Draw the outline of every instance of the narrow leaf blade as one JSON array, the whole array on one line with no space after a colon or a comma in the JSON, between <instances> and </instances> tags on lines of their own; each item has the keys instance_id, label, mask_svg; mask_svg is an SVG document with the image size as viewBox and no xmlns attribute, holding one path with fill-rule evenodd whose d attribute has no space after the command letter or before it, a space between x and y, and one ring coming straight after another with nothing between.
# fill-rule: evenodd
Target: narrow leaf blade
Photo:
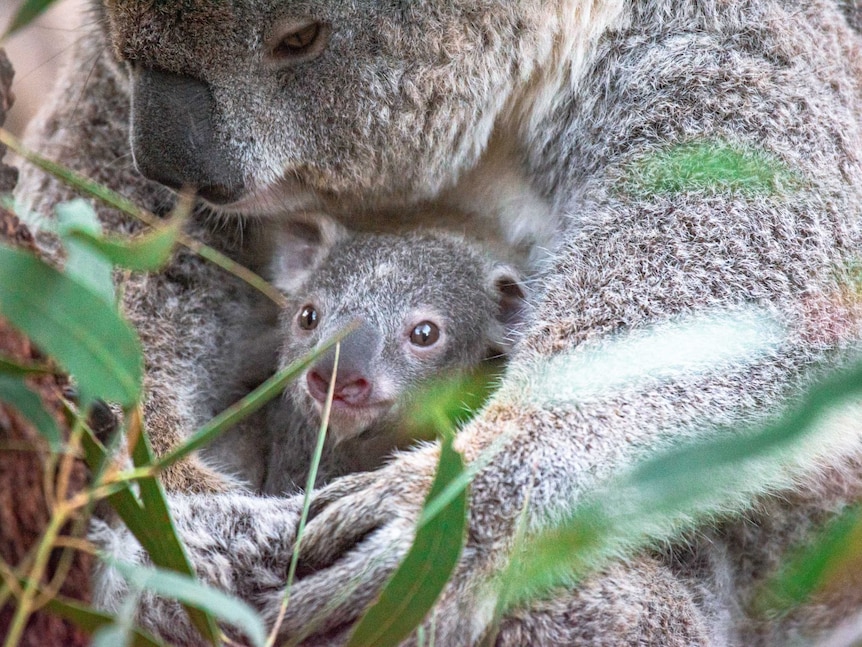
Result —
<instances>
[{"instance_id":1,"label":"narrow leaf blade","mask_svg":"<svg viewBox=\"0 0 862 647\"><path fill-rule=\"evenodd\" d=\"M3 36L4 39L9 37L13 33L26 26L53 4L56 0L26 0L16 14Z\"/></svg>"},{"instance_id":2,"label":"narrow leaf blade","mask_svg":"<svg viewBox=\"0 0 862 647\"><path fill-rule=\"evenodd\" d=\"M769 616L785 613L807 600L811 595L829 585L831 579L840 579L843 574L857 572L862 561L862 549L859 542L862 537L862 510L858 505L852 507L830 522L815 541L801 547L784 560L778 574L769 580L754 598L754 608L761 614Z\"/></svg>"},{"instance_id":3,"label":"narrow leaf blade","mask_svg":"<svg viewBox=\"0 0 862 647\"><path fill-rule=\"evenodd\" d=\"M55 596L46 603L46 609L52 614L70 621L92 635L101 628L109 626L114 623L114 618L105 612L99 611L75 601L65 599L59 596ZM132 647L166 647L163 643L141 630L135 629L132 634Z\"/></svg>"},{"instance_id":4,"label":"narrow leaf blade","mask_svg":"<svg viewBox=\"0 0 862 647\"><path fill-rule=\"evenodd\" d=\"M150 477L138 480L141 496L140 502L127 483L123 489L108 496L107 500L139 543L148 553L154 564L191 576L194 572L181 543L169 512L161 486L155 478ZM108 459L107 450L89 432L82 437L86 463L94 473L98 473ZM212 643L216 642L218 632L212 617L193 607L185 607L195 625ZM136 465L149 464L153 456L143 433L133 449L133 455Z\"/></svg>"},{"instance_id":5,"label":"narrow leaf blade","mask_svg":"<svg viewBox=\"0 0 862 647\"><path fill-rule=\"evenodd\" d=\"M41 374L55 374L56 372L49 367L44 365L40 365L25 363L0 354L0 374L15 376L21 376Z\"/></svg>"},{"instance_id":6,"label":"narrow leaf blade","mask_svg":"<svg viewBox=\"0 0 862 647\"><path fill-rule=\"evenodd\" d=\"M161 268L170 258L177 241L184 221L183 217L174 217L164 226L130 240L115 237L97 236L88 231L80 229L72 229L68 235L79 243L90 247L115 265L134 271L155 271Z\"/></svg>"},{"instance_id":7,"label":"narrow leaf blade","mask_svg":"<svg viewBox=\"0 0 862 647\"><path fill-rule=\"evenodd\" d=\"M115 300L115 293L113 281L113 268L109 260L96 249L81 242L76 236L76 232L86 232L90 236L99 238L102 234L102 228L93 206L80 198L56 206L57 220L56 228L66 250L66 260L63 270L64 274L73 278L100 296L109 304L113 304Z\"/></svg>"},{"instance_id":8,"label":"narrow leaf blade","mask_svg":"<svg viewBox=\"0 0 862 647\"><path fill-rule=\"evenodd\" d=\"M161 484L155 476L138 480L143 511L137 513L134 527L124 518L127 524L143 547L145 548L156 565L193 578L195 573L174 525ZM186 610L197 629L215 645L218 639L218 629L212 617L204 610L191 606L186 606ZM133 462L139 467L152 465L154 458L146 433L140 433L132 454Z\"/></svg>"},{"instance_id":9,"label":"narrow leaf blade","mask_svg":"<svg viewBox=\"0 0 862 647\"><path fill-rule=\"evenodd\" d=\"M438 598L456 565L461 553L466 525L467 491L462 492L436 516L420 528L406 557L383 590L379 598L358 623L351 636L348 647L393 647L401 643L423 620ZM448 483L457 478L464 470L463 460L458 452L453 449L451 433L443 440L437 474L425 504L432 502Z\"/></svg>"},{"instance_id":10,"label":"narrow leaf blade","mask_svg":"<svg viewBox=\"0 0 862 647\"><path fill-rule=\"evenodd\" d=\"M557 584L569 584L623 549L629 550L647 543L655 530L691 526L699 519L723 508L743 491L763 491L784 468L791 454L811 447L824 415L834 408L853 401L862 393L862 366L860 362L821 381L778 420L754 429L728 430L681 446L644 461L588 500L583 501L563 523L530 539L525 550L518 552L500 581L507 597L499 602L503 610ZM807 594L818 580L819 571L815 569L801 576L800 592L795 597ZM823 555L808 556L808 568ZM838 537L829 545L836 545L845 527L837 526Z\"/></svg>"},{"instance_id":11,"label":"narrow leaf blade","mask_svg":"<svg viewBox=\"0 0 862 647\"><path fill-rule=\"evenodd\" d=\"M38 395L28 388L24 381L18 377L0 374L0 399L19 410L24 417L28 419L49 444L52 451L59 452L62 448L62 439L55 420L45 409L41 400Z\"/></svg>"},{"instance_id":12,"label":"narrow leaf blade","mask_svg":"<svg viewBox=\"0 0 862 647\"><path fill-rule=\"evenodd\" d=\"M82 285L62 274L31 254L0 244L0 313L76 377L82 395L91 398L98 397L130 407L141 397L143 365L141 347L133 330L109 304Z\"/></svg>"},{"instance_id":13,"label":"narrow leaf blade","mask_svg":"<svg viewBox=\"0 0 862 647\"><path fill-rule=\"evenodd\" d=\"M266 637L263 621L257 612L246 603L221 591L204 585L190 577L174 572L156 568L148 568L120 562L110 561L111 566L121 573L135 588L151 591L161 596L177 599L186 604L206 611L243 631L255 646L263 647Z\"/></svg>"}]
</instances>

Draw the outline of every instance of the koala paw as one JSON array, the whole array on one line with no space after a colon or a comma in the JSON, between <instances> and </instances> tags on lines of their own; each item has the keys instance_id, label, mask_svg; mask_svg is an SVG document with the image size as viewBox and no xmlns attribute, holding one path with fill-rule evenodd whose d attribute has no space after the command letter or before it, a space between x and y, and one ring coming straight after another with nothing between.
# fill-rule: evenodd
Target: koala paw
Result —
<instances>
[{"instance_id":1,"label":"koala paw","mask_svg":"<svg viewBox=\"0 0 862 647\"><path fill-rule=\"evenodd\" d=\"M397 460L376 472L347 476L324 488L314 497L310 520L302 540L297 578L290 592L290 600L280 636L311 645L341 645L355 622L375 599L411 546L415 532L415 525L435 474L438 454L436 446L400 455ZM445 602L460 603L450 592L443 597ZM460 568L454 582L464 578ZM463 617L467 615L462 608L457 614Z\"/></svg>"}]
</instances>

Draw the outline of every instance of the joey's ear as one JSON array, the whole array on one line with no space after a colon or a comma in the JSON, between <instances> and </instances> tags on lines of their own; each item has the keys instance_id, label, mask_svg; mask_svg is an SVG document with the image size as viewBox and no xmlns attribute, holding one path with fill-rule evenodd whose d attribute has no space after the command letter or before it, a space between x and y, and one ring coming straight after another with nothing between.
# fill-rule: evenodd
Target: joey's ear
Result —
<instances>
[{"instance_id":1,"label":"joey's ear","mask_svg":"<svg viewBox=\"0 0 862 647\"><path fill-rule=\"evenodd\" d=\"M527 299L523 281L521 275L514 267L504 264L497 264L491 271L490 280L499 308L497 316L499 339L495 340L503 352L507 352L514 342L527 314Z\"/></svg>"},{"instance_id":2,"label":"joey's ear","mask_svg":"<svg viewBox=\"0 0 862 647\"><path fill-rule=\"evenodd\" d=\"M328 215L315 212L296 217L275 226L276 230L275 250L270 269L273 284L278 288L288 293L296 291L327 256L335 244L347 237L348 231Z\"/></svg>"}]
</instances>

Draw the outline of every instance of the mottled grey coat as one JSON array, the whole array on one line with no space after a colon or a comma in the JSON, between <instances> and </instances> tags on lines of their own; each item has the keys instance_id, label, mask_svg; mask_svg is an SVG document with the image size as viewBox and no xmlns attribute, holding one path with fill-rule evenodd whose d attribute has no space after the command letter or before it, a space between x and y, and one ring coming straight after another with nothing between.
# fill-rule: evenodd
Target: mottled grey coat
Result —
<instances>
[{"instance_id":1,"label":"mottled grey coat","mask_svg":"<svg viewBox=\"0 0 862 647\"><path fill-rule=\"evenodd\" d=\"M229 3L116 0L100 11L31 141L47 153L154 207L162 194L131 170L128 145L129 98L135 108L132 141L138 161L166 183L194 183L225 204L221 210L271 213L320 207L358 228L427 220L437 207L461 214L460 224L518 249L538 244L553 248L539 283L538 307L498 396L458 441L469 461L504 432L513 437L471 486L468 536L463 557L434 614L436 645L475 645L488 628L494 603L483 583L504 561L530 484L529 517L537 528L641 455L717 425L762 419L859 338L859 309L848 271L860 247L862 55L855 4L830 0L423 0L407 3L330 0L235 0ZM825 598L786 618L760 622L748 613L752 588L776 565L780 549L859 493L860 422L846 415L837 441L789 460L784 474L750 479L751 491L723 503L724 518L681 541L672 529L655 528L657 552L621 560L575 590L505 620L497 644L679 645L784 643L792 637L825 631L858 606L852 597ZM301 577L293 589L281 635L293 636L320 614L314 644L336 644L404 554L435 464L435 450L427 448L401 456L379 472L345 477L319 493L303 547ZM150 396L147 412L156 447L163 451L205 415L211 355L220 348L221 319L241 312L245 291L195 259L183 257L161 276L132 279L125 301L147 344ZM532 375L546 358L602 348L610 338L689 314L752 305L764 307L787 326L773 350L754 359L573 402L544 397ZM229 494L173 497L174 512L199 574L276 616L298 516L298 502ZM650 196L632 188L643 158L672 145L705 139L766 150L799 176L780 193L721 191L694 185ZM139 615L144 626L183 644L196 642L174 605L146 598ZM326 47L306 61L284 55L280 40L313 20L325 23ZM42 210L70 193L30 171L19 186ZM218 474L190 466L166 480L172 489L225 488ZM123 558L133 556L129 538L105 529L103 537ZM100 597L114 602L123 585L106 577ZM168 87L178 88L177 112L193 120L172 119ZM356 577L359 583L331 609L332 595ZM226 246L230 226L205 236Z\"/></svg>"}]
</instances>

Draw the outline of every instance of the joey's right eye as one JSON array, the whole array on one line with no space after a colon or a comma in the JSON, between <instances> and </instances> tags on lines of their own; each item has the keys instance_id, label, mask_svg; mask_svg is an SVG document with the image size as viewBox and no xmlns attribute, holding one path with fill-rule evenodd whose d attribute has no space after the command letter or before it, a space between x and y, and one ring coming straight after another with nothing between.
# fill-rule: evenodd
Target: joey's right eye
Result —
<instances>
[{"instance_id":1,"label":"joey's right eye","mask_svg":"<svg viewBox=\"0 0 862 647\"><path fill-rule=\"evenodd\" d=\"M302 25L292 25L278 36L270 50L270 55L273 61L286 63L297 62L304 62L312 59L322 52L325 46L329 30L326 25L318 22L312 22Z\"/></svg>"},{"instance_id":2,"label":"joey's right eye","mask_svg":"<svg viewBox=\"0 0 862 647\"><path fill-rule=\"evenodd\" d=\"M439 328L435 323L428 321L423 321L415 326L410 335L410 340L413 345L420 347L429 347L434 345L440 338L440 332Z\"/></svg>"},{"instance_id":3,"label":"joey's right eye","mask_svg":"<svg viewBox=\"0 0 862 647\"><path fill-rule=\"evenodd\" d=\"M318 326L319 316L317 310L311 305L307 305L302 308L298 317L298 323L300 328L304 330L313 330Z\"/></svg>"}]
</instances>

